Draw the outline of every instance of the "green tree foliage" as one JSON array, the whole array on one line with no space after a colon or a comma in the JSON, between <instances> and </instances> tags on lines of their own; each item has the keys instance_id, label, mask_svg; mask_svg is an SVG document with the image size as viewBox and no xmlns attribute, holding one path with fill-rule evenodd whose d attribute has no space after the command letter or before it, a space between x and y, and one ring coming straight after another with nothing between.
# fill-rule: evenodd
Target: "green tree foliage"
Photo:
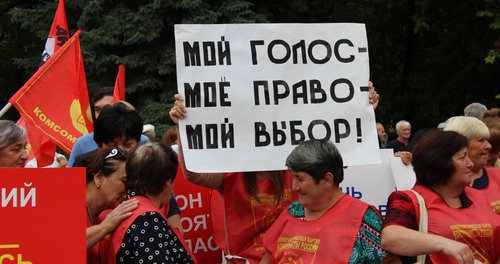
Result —
<instances>
[{"instance_id":1,"label":"green tree foliage","mask_svg":"<svg viewBox=\"0 0 500 264\"><path fill-rule=\"evenodd\" d=\"M485 8L477 12L477 17L486 17L491 19L490 28L497 31L500 31L500 0L484 0L485 4ZM494 44L494 48L490 49L485 59L485 63L494 63L498 59L500 59L500 34L499 34Z\"/></svg>"},{"instance_id":2,"label":"green tree foliage","mask_svg":"<svg viewBox=\"0 0 500 264\"><path fill-rule=\"evenodd\" d=\"M37 66L30 67L12 67L16 64L17 58L30 57L34 58L38 56L40 60L43 49L43 42L39 39L34 37L30 31L24 29L18 24L14 24L10 21L11 17L6 15L8 11L22 6L29 7L29 5L20 0L6 0L0 2L0 11L2 15L0 18L0 68L1 72L0 77L0 108L7 104L9 98L15 93L34 72ZM12 110L7 112L2 118L16 120L19 116L17 112ZM46 35L49 29L46 29ZM37 62L35 65L39 65Z\"/></svg>"},{"instance_id":3,"label":"green tree foliage","mask_svg":"<svg viewBox=\"0 0 500 264\"><path fill-rule=\"evenodd\" d=\"M401 109L408 108L414 110L403 116L419 126L435 126L449 117L455 115L463 115L463 108L471 102L478 101L490 107L498 106L498 102L494 98L499 91L498 82L500 78L500 64L484 64L484 58L485 54L497 37L494 31L489 28L489 20L476 17L476 11L485 8L484 3L480 1L416 1L414 19L415 48L411 59L405 67L409 67L404 77L407 82L407 87L402 87L403 97L402 102L392 102L393 109Z\"/></svg>"},{"instance_id":4,"label":"green tree foliage","mask_svg":"<svg viewBox=\"0 0 500 264\"><path fill-rule=\"evenodd\" d=\"M389 126L401 119L410 121L415 129L421 127L434 127L450 116L463 114L463 109L469 102L478 101L491 107L498 105L500 63L486 63L484 59L498 39L498 0L468 1L443 0L439 1L423 0L390 1L378 0L296 0L292 1L196 0L65 0L66 10L71 34L82 28L81 42L90 93L101 87L114 85L119 63L126 66L127 100L134 104L146 122L157 126L157 134L159 139L169 126L168 111L173 102L173 96L176 92L174 24L253 23L318 23L349 22L366 23L369 45L371 78L383 98L376 113L379 120ZM0 6L8 16L2 16L0 31L1 69L12 74L2 76L2 84L8 84L8 89L1 90L3 103L22 85L37 68L40 55L56 9L57 1L38 0L32 2L9 0L10 5Z\"/></svg>"}]
</instances>

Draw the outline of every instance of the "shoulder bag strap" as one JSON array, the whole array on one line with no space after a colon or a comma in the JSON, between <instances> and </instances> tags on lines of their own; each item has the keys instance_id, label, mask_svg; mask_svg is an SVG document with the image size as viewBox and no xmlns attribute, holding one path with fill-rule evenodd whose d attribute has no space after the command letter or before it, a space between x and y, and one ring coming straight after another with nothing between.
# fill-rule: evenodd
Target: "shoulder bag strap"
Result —
<instances>
[{"instance_id":1,"label":"shoulder bag strap","mask_svg":"<svg viewBox=\"0 0 500 264\"><path fill-rule=\"evenodd\" d=\"M418 192L411 190L410 190L416 197L419 203L419 210L420 214L419 221L419 232L427 233L428 231L428 218L427 211L424 199L423 198ZM417 256L417 261L422 264L425 264L426 255L421 255Z\"/></svg>"}]
</instances>

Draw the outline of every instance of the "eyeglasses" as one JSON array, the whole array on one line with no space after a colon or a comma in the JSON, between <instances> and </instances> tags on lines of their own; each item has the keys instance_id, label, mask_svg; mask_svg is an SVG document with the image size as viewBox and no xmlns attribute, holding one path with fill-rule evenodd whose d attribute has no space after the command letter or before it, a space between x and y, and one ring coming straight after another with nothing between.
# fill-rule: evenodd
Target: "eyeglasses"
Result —
<instances>
[{"instance_id":1,"label":"eyeglasses","mask_svg":"<svg viewBox=\"0 0 500 264\"><path fill-rule=\"evenodd\" d=\"M119 148L114 148L112 149L111 149L109 153L105 156L104 161L108 159L109 158L115 157L115 156L119 154L125 156L126 156L126 153L122 150Z\"/></svg>"}]
</instances>

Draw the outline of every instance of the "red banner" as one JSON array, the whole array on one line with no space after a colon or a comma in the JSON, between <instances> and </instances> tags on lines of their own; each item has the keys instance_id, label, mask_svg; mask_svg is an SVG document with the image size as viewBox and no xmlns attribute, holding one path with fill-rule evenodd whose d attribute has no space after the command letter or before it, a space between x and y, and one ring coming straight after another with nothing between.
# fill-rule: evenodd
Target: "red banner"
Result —
<instances>
[{"instance_id":1,"label":"red banner","mask_svg":"<svg viewBox=\"0 0 500 264\"><path fill-rule=\"evenodd\" d=\"M0 168L0 180L1 184L0 193L1 204L0 209L0 263L86 263L86 251L85 168L74 168L32 169Z\"/></svg>"},{"instance_id":2,"label":"red banner","mask_svg":"<svg viewBox=\"0 0 500 264\"><path fill-rule=\"evenodd\" d=\"M112 102L120 101L124 101L125 99L125 66L123 65L119 65L119 70L116 79L114 89Z\"/></svg>"},{"instance_id":3,"label":"red banner","mask_svg":"<svg viewBox=\"0 0 500 264\"><path fill-rule=\"evenodd\" d=\"M181 210L181 221L184 232L184 238L186 242L195 256L199 263L221 263L222 255L221 251L215 243L213 235L210 212L210 189L196 185L187 181L183 175L180 168L175 180L174 191L177 202Z\"/></svg>"},{"instance_id":4,"label":"red banner","mask_svg":"<svg viewBox=\"0 0 500 264\"><path fill-rule=\"evenodd\" d=\"M32 124L49 137L62 149L69 154L77 138L88 133L93 130L87 86L81 50L79 40L80 30L72 36L62 48L55 52L53 56L41 67L9 101L15 106L26 121Z\"/></svg>"}]
</instances>

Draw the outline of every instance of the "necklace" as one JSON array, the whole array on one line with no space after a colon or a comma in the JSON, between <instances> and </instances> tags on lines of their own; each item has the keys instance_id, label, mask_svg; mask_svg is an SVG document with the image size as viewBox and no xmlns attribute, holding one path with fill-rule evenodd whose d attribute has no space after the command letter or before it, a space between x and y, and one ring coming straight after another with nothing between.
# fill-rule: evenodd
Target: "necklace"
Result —
<instances>
[{"instance_id":1,"label":"necklace","mask_svg":"<svg viewBox=\"0 0 500 264\"><path fill-rule=\"evenodd\" d=\"M92 226L96 224L95 221L94 221L89 208L88 206L86 207L87 211L88 217Z\"/></svg>"}]
</instances>

